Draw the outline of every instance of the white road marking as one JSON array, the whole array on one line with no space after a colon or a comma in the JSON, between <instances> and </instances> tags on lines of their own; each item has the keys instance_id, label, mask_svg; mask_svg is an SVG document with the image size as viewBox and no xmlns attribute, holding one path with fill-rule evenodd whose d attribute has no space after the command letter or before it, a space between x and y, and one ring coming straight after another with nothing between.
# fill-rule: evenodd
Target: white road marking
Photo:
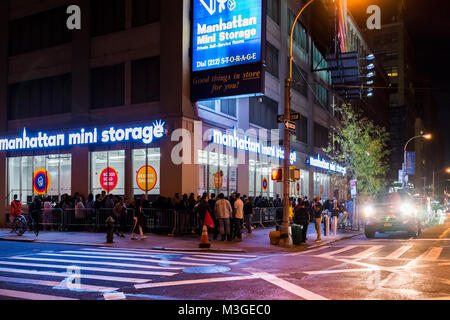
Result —
<instances>
[{"instance_id":1,"label":"white road marking","mask_svg":"<svg viewBox=\"0 0 450 320\"><path fill-rule=\"evenodd\" d=\"M31 300L78 300L78 299L62 297L58 296L39 294L28 292L19 291L13 290L0 289L0 296L4 296L8 297L24 299Z\"/></svg>"},{"instance_id":2,"label":"white road marking","mask_svg":"<svg viewBox=\"0 0 450 320\"><path fill-rule=\"evenodd\" d=\"M388 259L397 259L404 254L410 249L413 247L409 245L405 246L401 246L401 247L397 249L393 252L385 257L383 258Z\"/></svg>"},{"instance_id":3,"label":"white road marking","mask_svg":"<svg viewBox=\"0 0 450 320\"><path fill-rule=\"evenodd\" d=\"M140 268L147 269L170 270L180 270L184 267L164 267L149 265L135 264L123 263L119 263L104 261L99 262L97 261L75 260L58 259L54 259L37 257L36 258L30 257L23 257L15 256L8 259L20 260L37 261L55 262L70 263L78 264L101 265L108 265L121 267Z\"/></svg>"},{"instance_id":4,"label":"white road marking","mask_svg":"<svg viewBox=\"0 0 450 320\"><path fill-rule=\"evenodd\" d=\"M257 255L253 255L237 253L220 253L210 252L188 251L179 251L165 250L139 249L128 249L104 247L100 247L101 249L105 249L111 251L118 251L139 252L154 253L158 253L162 255L173 254L171 253L182 254L209 255L220 256L235 257L242 258L240 257L249 258L254 258L258 257ZM86 248L83 250L98 251L98 249Z\"/></svg>"},{"instance_id":5,"label":"white road marking","mask_svg":"<svg viewBox=\"0 0 450 320\"><path fill-rule=\"evenodd\" d=\"M178 273L166 272L150 271L140 270L118 269L104 268L90 267L86 267L82 266L84 267L80 267L81 270L102 272L109 273L119 273L132 274L155 275L172 276ZM66 269L70 266L66 265L43 264L35 263L18 262L8 261L0 261L0 265L10 265L30 267L34 267L56 269Z\"/></svg>"},{"instance_id":6,"label":"white road marking","mask_svg":"<svg viewBox=\"0 0 450 320\"><path fill-rule=\"evenodd\" d=\"M248 276L241 276L227 277L211 278L191 280L174 281L140 284L135 285L135 289L153 288L158 287L163 287L183 285L196 284L206 283L219 282L223 282L240 280L257 279L261 277L254 275Z\"/></svg>"},{"instance_id":7,"label":"white road marking","mask_svg":"<svg viewBox=\"0 0 450 320\"><path fill-rule=\"evenodd\" d=\"M254 274L267 281L271 283L304 299L309 300L329 300L324 297L314 293L301 287L279 278L273 275L266 273L262 272Z\"/></svg>"},{"instance_id":8,"label":"white road marking","mask_svg":"<svg viewBox=\"0 0 450 320\"><path fill-rule=\"evenodd\" d=\"M148 262L166 264L178 265L191 266L213 266L214 264L184 262L168 260L148 259L135 258L123 257L115 257L95 256L84 255L68 254L62 254L42 253L38 253L38 255L53 256L71 257L82 258L98 259L121 260L131 261Z\"/></svg>"},{"instance_id":9,"label":"white road marking","mask_svg":"<svg viewBox=\"0 0 450 320\"><path fill-rule=\"evenodd\" d=\"M182 259L187 260L197 261L204 262L224 263L232 262L232 260L226 260L210 259L206 259L190 257L182 257Z\"/></svg>"},{"instance_id":10,"label":"white road marking","mask_svg":"<svg viewBox=\"0 0 450 320\"><path fill-rule=\"evenodd\" d=\"M35 279L17 278L6 277L0 276L0 281L3 282L29 284L45 286L54 287L63 287L68 286L64 283L55 281L48 281ZM80 289L84 291L108 292L110 292L118 290L118 288L105 287L88 285L80 284L79 290Z\"/></svg>"},{"instance_id":11,"label":"white road marking","mask_svg":"<svg viewBox=\"0 0 450 320\"><path fill-rule=\"evenodd\" d=\"M311 275L327 274L340 273L362 272L373 272L373 269L363 268L356 268L354 269L342 269L328 270L308 271L303 271L303 273Z\"/></svg>"},{"instance_id":12,"label":"white road marking","mask_svg":"<svg viewBox=\"0 0 450 320\"><path fill-rule=\"evenodd\" d=\"M433 261L438 259L443 249L442 247L432 247L423 254L416 259L419 260L431 260Z\"/></svg>"},{"instance_id":13,"label":"white road marking","mask_svg":"<svg viewBox=\"0 0 450 320\"><path fill-rule=\"evenodd\" d=\"M27 270L23 269L5 268L0 268L0 272L24 274L49 276L57 277L61 277L65 278L70 277L76 278L76 275L67 273L49 272L47 271ZM143 283L151 281L150 279L129 278L125 277L116 277L99 275L83 274L79 276L83 279L89 279L109 281L122 282Z\"/></svg>"},{"instance_id":14,"label":"white road marking","mask_svg":"<svg viewBox=\"0 0 450 320\"><path fill-rule=\"evenodd\" d=\"M193 255L193 257L201 258L206 259L222 259L237 260L246 259L248 258L233 257L223 256L219 256L201 255Z\"/></svg>"},{"instance_id":15,"label":"white road marking","mask_svg":"<svg viewBox=\"0 0 450 320\"><path fill-rule=\"evenodd\" d=\"M343 252L348 251L357 247L356 245L349 245L351 246L347 246L340 249L325 253L317 255L317 257L332 256Z\"/></svg>"},{"instance_id":16,"label":"white road marking","mask_svg":"<svg viewBox=\"0 0 450 320\"><path fill-rule=\"evenodd\" d=\"M450 233L450 228L446 229L439 237L439 239L443 239L447 237Z\"/></svg>"},{"instance_id":17,"label":"white road marking","mask_svg":"<svg viewBox=\"0 0 450 320\"><path fill-rule=\"evenodd\" d=\"M320 251L331 247L329 246L323 246L325 247L321 247L313 249L300 252L291 253L284 255L287 256L295 256L299 255L308 254L314 252Z\"/></svg>"},{"instance_id":18,"label":"white road marking","mask_svg":"<svg viewBox=\"0 0 450 320\"><path fill-rule=\"evenodd\" d=\"M375 245L363 251L352 256L350 257L359 259L362 258L367 258L374 254L384 246L379 245Z\"/></svg>"}]
</instances>

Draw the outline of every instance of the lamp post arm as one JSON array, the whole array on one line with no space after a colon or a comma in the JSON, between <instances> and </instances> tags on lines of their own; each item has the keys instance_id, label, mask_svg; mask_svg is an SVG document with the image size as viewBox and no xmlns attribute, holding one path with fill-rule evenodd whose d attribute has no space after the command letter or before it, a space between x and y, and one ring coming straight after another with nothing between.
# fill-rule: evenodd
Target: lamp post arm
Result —
<instances>
[{"instance_id":1,"label":"lamp post arm","mask_svg":"<svg viewBox=\"0 0 450 320\"><path fill-rule=\"evenodd\" d=\"M419 138L424 136L422 135L417 135L419 136L415 136L409 139L406 143L404 147L404 152L406 152L407 145L414 139Z\"/></svg>"}]
</instances>

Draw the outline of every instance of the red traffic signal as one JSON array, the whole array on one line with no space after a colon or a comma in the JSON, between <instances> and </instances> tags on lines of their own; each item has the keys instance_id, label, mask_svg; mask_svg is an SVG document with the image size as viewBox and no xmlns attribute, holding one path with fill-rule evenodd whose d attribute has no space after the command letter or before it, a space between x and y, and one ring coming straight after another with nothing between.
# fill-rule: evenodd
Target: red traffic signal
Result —
<instances>
[{"instance_id":1,"label":"red traffic signal","mask_svg":"<svg viewBox=\"0 0 450 320\"><path fill-rule=\"evenodd\" d=\"M277 169L272 169L271 175L271 179L274 181L283 181L283 168L275 168Z\"/></svg>"}]
</instances>

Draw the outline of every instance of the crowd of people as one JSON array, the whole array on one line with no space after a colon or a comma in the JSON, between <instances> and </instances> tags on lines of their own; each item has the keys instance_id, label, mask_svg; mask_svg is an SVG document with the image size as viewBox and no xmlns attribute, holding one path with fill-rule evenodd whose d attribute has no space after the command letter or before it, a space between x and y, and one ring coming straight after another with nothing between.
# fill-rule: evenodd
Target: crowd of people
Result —
<instances>
[{"instance_id":1,"label":"crowd of people","mask_svg":"<svg viewBox=\"0 0 450 320\"><path fill-rule=\"evenodd\" d=\"M194 193L181 195L177 192L173 198L160 196L156 197L151 203L145 195L131 199L107 193L104 191L96 196L89 194L86 199L82 194L76 193L72 196L64 194L59 202L54 202L52 198L35 196L28 209L33 220L43 221L44 227L52 224L55 216L67 211L73 211L69 218L75 220L73 224L85 225L91 221L99 211L104 210L108 216L112 216L115 223L114 231L118 236L123 237L131 217L134 224L131 234L131 239L139 239L133 234L135 230L139 231L140 239L145 239L145 210L149 208L174 210L179 213L177 224L181 234L193 232L201 234L207 213L211 218L213 225L208 226L208 231L213 234L213 239L217 240L220 234L220 241L242 241L242 230L252 233L252 219L254 208L277 208L277 221L281 222L283 202L278 194L274 199L260 196L253 199L235 192L228 197L222 193L209 195L205 193L196 197ZM321 223L325 234L324 216L328 216L332 221L334 217L345 226L351 219L353 203L339 202L333 198L322 203L319 196L310 202L306 196L298 199L290 198L290 222L303 226L303 242L305 242L309 222L315 222L317 237L316 241L321 241ZM21 202L15 194L10 207L10 215L11 223L22 211Z\"/></svg>"}]
</instances>

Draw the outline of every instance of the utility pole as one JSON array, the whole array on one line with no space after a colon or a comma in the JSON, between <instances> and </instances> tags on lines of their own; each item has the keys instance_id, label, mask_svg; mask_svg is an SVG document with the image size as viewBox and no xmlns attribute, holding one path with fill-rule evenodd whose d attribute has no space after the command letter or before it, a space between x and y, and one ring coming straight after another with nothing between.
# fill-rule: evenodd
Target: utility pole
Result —
<instances>
[{"instance_id":1,"label":"utility pole","mask_svg":"<svg viewBox=\"0 0 450 320\"><path fill-rule=\"evenodd\" d=\"M284 155L283 168L284 166L283 181L283 213L282 224L280 230L280 246L287 246L289 243L289 237L288 233L289 227L289 209L290 205L289 198L289 183L290 185L289 176L290 150L290 132L284 123L284 132L283 139ZM303 12L314 0L310 0L299 12L296 17L291 28L290 41L289 71L289 77L285 79L285 90L284 113L284 121L290 121L291 92L292 80L293 45L293 35L295 26L300 16Z\"/></svg>"}]
</instances>

